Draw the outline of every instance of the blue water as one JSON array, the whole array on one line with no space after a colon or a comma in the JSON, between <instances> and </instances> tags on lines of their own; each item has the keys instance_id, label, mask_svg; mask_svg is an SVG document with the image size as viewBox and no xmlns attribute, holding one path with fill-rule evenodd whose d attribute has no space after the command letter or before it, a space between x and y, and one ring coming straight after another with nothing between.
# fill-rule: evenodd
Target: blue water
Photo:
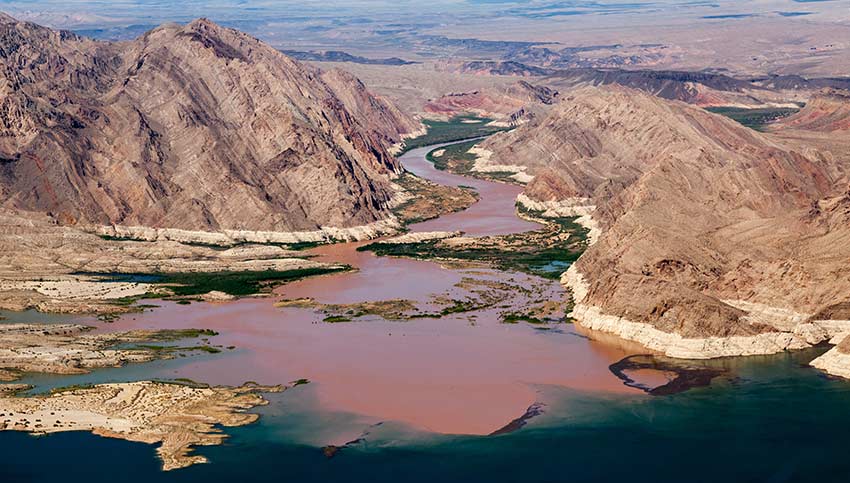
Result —
<instances>
[{"instance_id":1,"label":"blue water","mask_svg":"<svg viewBox=\"0 0 850 483\"><path fill-rule=\"evenodd\" d=\"M813 350L793 354L712 362L730 369L734 377L708 387L666 397L608 396L575 392L561 388L544 388L548 411L519 432L497 437L458 437L417 434L389 424L374 428L363 443L344 449L332 459L325 458L317 445L303 443L304 436L329 424L309 411L311 393L305 388L274 396L258 424L226 430L232 437L222 446L200 449L212 463L166 473L161 472L152 446L105 439L85 433L67 433L38 438L15 432L0 433L0 482L58 481L123 482L267 481L320 482L580 482L603 481L659 482L850 482L850 461L846 437L850 432L850 383L830 379L803 365L820 352ZM345 424L346 415L339 415L336 424Z\"/></svg>"},{"instance_id":2,"label":"blue water","mask_svg":"<svg viewBox=\"0 0 850 483\"><path fill-rule=\"evenodd\" d=\"M572 262L563 261L559 260L552 260L543 265L532 267L535 273L546 275L551 275L553 274L558 275L564 273L568 269Z\"/></svg>"}]
</instances>

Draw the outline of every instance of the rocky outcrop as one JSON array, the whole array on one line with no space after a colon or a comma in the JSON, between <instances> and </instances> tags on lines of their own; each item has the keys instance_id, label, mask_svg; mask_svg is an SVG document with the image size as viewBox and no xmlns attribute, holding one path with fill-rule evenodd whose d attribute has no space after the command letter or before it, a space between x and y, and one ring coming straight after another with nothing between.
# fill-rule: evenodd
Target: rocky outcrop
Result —
<instances>
[{"instance_id":1,"label":"rocky outcrop","mask_svg":"<svg viewBox=\"0 0 850 483\"><path fill-rule=\"evenodd\" d=\"M850 379L850 333L846 332L836 346L811 362L811 365L826 372L831 375Z\"/></svg>"},{"instance_id":2,"label":"rocky outcrop","mask_svg":"<svg viewBox=\"0 0 850 483\"><path fill-rule=\"evenodd\" d=\"M573 92L546 117L483 142L494 164L506 161L524 166L535 178L527 187L523 204L541 210L588 211L602 233L572 268L564 281L574 290L578 323L640 342L674 357L711 357L768 353L804 347L834 338L837 330L816 314L845 301L850 290L850 274L840 268L850 263L850 246L838 241L850 239L847 179L836 165L841 159L777 136L760 134L700 109L623 88L588 88Z\"/></svg>"},{"instance_id":3,"label":"rocky outcrop","mask_svg":"<svg viewBox=\"0 0 850 483\"><path fill-rule=\"evenodd\" d=\"M80 227L85 231L108 237L146 241L174 241L184 243L200 243L223 246L235 245L241 243L290 244L310 242L362 241L394 233L401 229L401 224L393 215L388 218L360 226L346 228L328 227L321 227L317 230L289 232L272 231L222 230L216 232L183 230L170 228L153 228L142 226L98 226Z\"/></svg>"},{"instance_id":4,"label":"rocky outcrop","mask_svg":"<svg viewBox=\"0 0 850 483\"><path fill-rule=\"evenodd\" d=\"M589 245L596 243L601 233L598 223L593 218L592 214L595 208L590 199L584 198L569 198L557 200L551 200L541 201L523 193L517 196L516 202L519 207L532 212L536 216L546 219L569 217L576 217L575 221L588 230L586 237Z\"/></svg>"},{"instance_id":5,"label":"rocky outcrop","mask_svg":"<svg viewBox=\"0 0 850 483\"><path fill-rule=\"evenodd\" d=\"M296 232L367 225L387 218L392 190L390 180L401 168L386 149L419 125L382 100L370 94L359 81L340 71L324 72L291 59L254 38L201 18L187 25L165 24L128 43L98 42L5 17L0 22L0 167L2 207L48 213L60 224L135 226L193 231Z\"/></svg>"},{"instance_id":6,"label":"rocky outcrop","mask_svg":"<svg viewBox=\"0 0 850 483\"><path fill-rule=\"evenodd\" d=\"M382 146L391 146L402 141L406 138L422 134L423 126L419 121L403 113L385 98L375 95L364 85L362 81L347 71L336 68L322 72L321 77L323 82L331 88L353 118L363 123L379 137Z\"/></svg>"},{"instance_id":7,"label":"rocky outcrop","mask_svg":"<svg viewBox=\"0 0 850 483\"><path fill-rule=\"evenodd\" d=\"M604 313L602 308L585 303L589 286L574 264L562 277L562 283L572 291L576 303L573 310L572 315L584 328L613 334L623 338L637 342L650 349L670 357L686 359L704 359L733 356L773 354L787 350L808 348L812 345L803 335L776 330L763 332L753 331L749 334L719 336L696 334L690 334L686 337L678 333L661 330L651 323L632 321L625 317L612 315ZM688 301L682 300L678 303L685 305ZM695 305L693 309L698 309L700 305ZM823 342L817 339L814 344Z\"/></svg>"},{"instance_id":8,"label":"rocky outcrop","mask_svg":"<svg viewBox=\"0 0 850 483\"><path fill-rule=\"evenodd\" d=\"M283 391L283 387L248 384L238 387L195 387L190 385L147 381L97 385L90 387L60 391L46 396L18 397L0 396L0 409L6 416L0 424L0 430L23 431L41 435L69 431L89 431L101 436L158 445L156 451L165 472L207 462L206 457L191 453L194 447L222 444L227 436L218 428L242 426L255 422L260 416L245 411L268 403L259 393Z\"/></svg>"}]
</instances>

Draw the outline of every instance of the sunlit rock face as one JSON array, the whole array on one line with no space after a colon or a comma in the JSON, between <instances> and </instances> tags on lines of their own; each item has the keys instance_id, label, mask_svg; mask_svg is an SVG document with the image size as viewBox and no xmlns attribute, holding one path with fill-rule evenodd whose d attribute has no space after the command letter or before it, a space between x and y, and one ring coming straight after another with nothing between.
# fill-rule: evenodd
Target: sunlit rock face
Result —
<instances>
[{"instance_id":1,"label":"sunlit rock face","mask_svg":"<svg viewBox=\"0 0 850 483\"><path fill-rule=\"evenodd\" d=\"M550 114L508 133L495 135L481 146L490 151L489 162L521 164L533 178L524 191L530 203L543 206L579 205L589 208L602 233L573 268L584 280L576 316L586 324L647 343L674 356L701 357L775 352L819 342L836 335L816 314L847 299L850 274L837 268L850 262L850 247L837 241L848 239L848 179L840 142L815 144L819 138L811 136L801 143L799 131L790 132L777 128L768 134L756 132L730 120L695 107L620 87L584 88L569 92Z\"/></svg>"},{"instance_id":2,"label":"sunlit rock face","mask_svg":"<svg viewBox=\"0 0 850 483\"><path fill-rule=\"evenodd\" d=\"M392 194L389 180L401 169L386 149L419 125L367 90L356 78L341 72L324 72L298 63L252 37L201 19L184 26L168 23L128 43L96 42L65 31L57 31L5 17L0 20L0 54L3 58L0 88L2 116L0 143L0 190L5 208L45 212L62 224L120 225L207 231L240 230L285 232L311 230L327 226L344 228L365 225L388 217L387 206Z\"/></svg>"}]
</instances>

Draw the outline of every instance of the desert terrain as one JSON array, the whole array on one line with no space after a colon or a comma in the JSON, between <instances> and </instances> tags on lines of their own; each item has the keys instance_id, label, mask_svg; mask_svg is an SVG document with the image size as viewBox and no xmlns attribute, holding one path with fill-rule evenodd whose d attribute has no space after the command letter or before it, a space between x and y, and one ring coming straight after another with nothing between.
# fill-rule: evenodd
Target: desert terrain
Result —
<instances>
[{"instance_id":1,"label":"desert terrain","mask_svg":"<svg viewBox=\"0 0 850 483\"><path fill-rule=\"evenodd\" d=\"M315 15L315 5L259 6L250 15L226 1L204 12L157 10L135 19L123 4L97 12L14 8L0 17L0 311L0 375L0 430L42 435L77 431L153 445L164 471L212 461L199 446L221 446L235 427L259 425L261 434L285 434L329 460L362 450L388 430L391 442L469 435L493 442L560 415L554 391L606 401L680 399L751 387L741 368L785 355L797 365L773 364L790 377L824 378L840 387L850 375L850 80L847 76L850 14L839 2L768 1L750 5L726 1L617 4L569 2L403 5L375 7L369 18L345 1L335 16ZM286 434L290 401L309 426Z\"/></svg>"}]
</instances>

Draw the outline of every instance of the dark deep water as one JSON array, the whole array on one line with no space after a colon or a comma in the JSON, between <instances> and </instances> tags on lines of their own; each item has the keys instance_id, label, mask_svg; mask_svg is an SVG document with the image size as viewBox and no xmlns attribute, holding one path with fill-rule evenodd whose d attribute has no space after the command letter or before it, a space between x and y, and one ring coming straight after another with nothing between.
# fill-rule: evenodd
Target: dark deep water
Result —
<instances>
[{"instance_id":1,"label":"dark deep water","mask_svg":"<svg viewBox=\"0 0 850 483\"><path fill-rule=\"evenodd\" d=\"M829 379L802 365L820 351L814 350L791 354L711 362L729 367L736 377L709 387L666 397L590 394L550 387L546 413L518 432L496 437L462 437L407 434L400 438L403 428L376 427L362 442L344 449L328 460L317 447L288 443L286 435L311 430L314 423L297 408L289 412L269 411L258 424L227 430L232 437L221 447L200 448L212 463L167 473L161 472L152 446L102 438L86 433L64 433L39 438L16 432L0 432L0 474L3 482L57 481L124 482L177 481L221 481L474 482L634 481L643 482L773 482L800 481L837 482L850 481L850 461L846 439L850 431L850 383Z\"/></svg>"}]
</instances>

